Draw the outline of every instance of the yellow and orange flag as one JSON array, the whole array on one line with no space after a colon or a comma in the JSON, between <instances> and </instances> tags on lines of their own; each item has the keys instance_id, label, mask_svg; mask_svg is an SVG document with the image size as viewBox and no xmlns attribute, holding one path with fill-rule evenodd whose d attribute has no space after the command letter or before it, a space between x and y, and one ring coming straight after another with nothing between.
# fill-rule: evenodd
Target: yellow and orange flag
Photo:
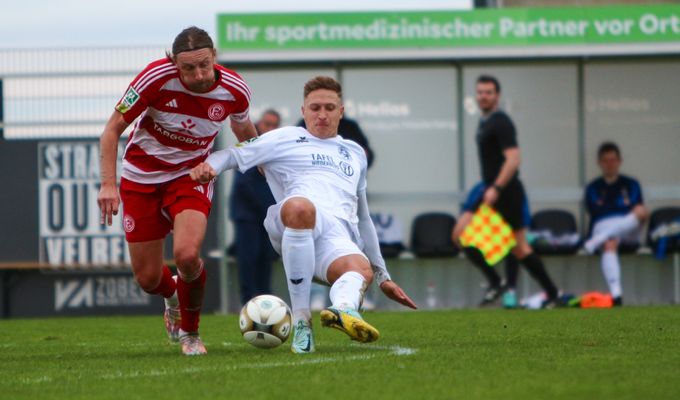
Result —
<instances>
[{"instance_id":1,"label":"yellow and orange flag","mask_svg":"<svg viewBox=\"0 0 680 400\"><path fill-rule=\"evenodd\" d=\"M472 219L463 232L460 238L461 244L466 247L475 247L480 251L489 265L493 266L503 259L516 244L512 229L497 211L483 203L474 214Z\"/></svg>"}]
</instances>

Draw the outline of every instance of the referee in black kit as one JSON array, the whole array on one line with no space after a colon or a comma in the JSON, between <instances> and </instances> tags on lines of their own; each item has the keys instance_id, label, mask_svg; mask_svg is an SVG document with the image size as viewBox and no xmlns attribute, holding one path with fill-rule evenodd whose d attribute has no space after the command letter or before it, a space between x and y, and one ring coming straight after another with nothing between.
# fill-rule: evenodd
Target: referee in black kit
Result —
<instances>
[{"instance_id":1,"label":"referee in black kit","mask_svg":"<svg viewBox=\"0 0 680 400\"><path fill-rule=\"evenodd\" d=\"M494 76L482 75L476 80L476 100L481 112L481 116L476 136L480 161L482 177L486 187L481 203L485 203L498 211L512 228L517 244L512 250L513 255L524 265L529 273L541 286L548 295L543 305L545 309L561 305L557 289L547 273L542 261L533 251L526 239L526 223L523 217L523 206L526 196L523 185L519 179L520 151L518 146L516 130L510 117L498 107L501 89L498 81ZM498 298L504 290L498 273L487 264L479 250L472 247L466 247L464 251L467 257L476 265L489 281L489 286L485 294L483 303L490 304Z\"/></svg>"}]
</instances>

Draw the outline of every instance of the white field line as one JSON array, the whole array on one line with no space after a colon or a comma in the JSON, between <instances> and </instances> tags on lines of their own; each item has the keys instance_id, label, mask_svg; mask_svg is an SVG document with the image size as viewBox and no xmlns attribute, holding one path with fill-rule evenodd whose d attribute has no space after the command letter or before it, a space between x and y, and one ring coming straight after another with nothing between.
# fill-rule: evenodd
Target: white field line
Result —
<instances>
[{"instance_id":1,"label":"white field line","mask_svg":"<svg viewBox=\"0 0 680 400\"><path fill-rule=\"evenodd\" d=\"M354 355L343 357L321 357L275 362L264 362L229 365L198 367L190 367L179 369L162 369L126 372L128 373L118 372L105 374L100 377L102 379L111 380L152 377L160 377L178 373L187 374L215 371L228 371L248 369L259 369L302 366L307 365L323 364L347 361L357 361L368 360L377 357L378 353L373 352L368 354ZM365 344L352 344L351 346L360 347L364 349L376 350L380 352L386 352L390 355L397 356L407 356L415 354L417 349L399 346L397 345L389 346ZM53 378L49 376L42 376L34 378L21 378L19 383L27 385L46 383L52 382ZM223 342L222 346L228 347L233 346L240 346L245 344L236 344L228 342ZM147 343L135 343L125 346L134 347L148 346ZM82 346L88 346L89 344L83 342Z\"/></svg>"},{"instance_id":2,"label":"white field line","mask_svg":"<svg viewBox=\"0 0 680 400\"><path fill-rule=\"evenodd\" d=\"M39 376L41 377L31 378L21 378L19 382L20 383L25 385L29 385L52 382L52 378L48 376Z\"/></svg>"},{"instance_id":3,"label":"white field line","mask_svg":"<svg viewBox=\"0 0 680 400\"><path fill-rule=\"evenodd\" d=\"M193 367L180 369L135 371L130 373L124 373L120 372L111 374L105 374L100 378L110 380L165 376L171 374L190 374L214 371L231 371L245 369L260 369L271 368L290 367L330 363L345 361L366 360L376 357L372 354L358 355L340 358L338 357L318 358L283 362L255 363L221 366L199 367Z\"/></svg>"},{"instance_id":4,"label":"white field line","mask_svg":"<svg viewBox=\"0 0 680 400\"><path fill-rule=\"evenodd\" d=\"M361 344L353 343L352 346L366 348L370 348L382 350L388 350L392 355L399 356L406 356L415 354L418 350L416 349L395 345L389 346L369 344Z\"/></svg>"}]
</instances>

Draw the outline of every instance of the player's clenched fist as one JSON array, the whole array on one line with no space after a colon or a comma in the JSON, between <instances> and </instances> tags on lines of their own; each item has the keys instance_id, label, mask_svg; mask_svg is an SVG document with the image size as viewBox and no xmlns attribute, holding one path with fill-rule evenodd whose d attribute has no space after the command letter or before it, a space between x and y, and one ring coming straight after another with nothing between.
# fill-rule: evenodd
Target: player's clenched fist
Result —
<instances>
[{"instance_id":1,"label":"player's clenched fist","mask_svg":"<svg viewBox=\"0 0 680 400\"><path fill-rule=\"evenodd\" d=\"M192 169L190 173L190 176L192 179L201 183L206 183L210 181L218 175L209 163L202 162Z\"/></svg>"}]
</instances>

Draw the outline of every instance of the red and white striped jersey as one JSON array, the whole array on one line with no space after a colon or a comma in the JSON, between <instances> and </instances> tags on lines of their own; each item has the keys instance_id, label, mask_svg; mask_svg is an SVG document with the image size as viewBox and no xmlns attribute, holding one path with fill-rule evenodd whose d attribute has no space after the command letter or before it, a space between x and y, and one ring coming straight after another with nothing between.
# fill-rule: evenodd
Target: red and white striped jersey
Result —
<instances>
[{"instance_id":1,"label":"red and white striped jersey","mask_svg":"<svg viewBox=\"0 0 680 400\"><path fill-rule=\"evenodd\" d=\"M166 182L189 173L190 169L207 158L214 144L215 139L228 117L237 122L245 121L248 117L251 92L244 80L235 72L216 64L216 82L207 93L194 93L181 82L178 69L168 58L151 62L132 82L126 93L115 107L129 124L140 116L126 145L122 166L122 176L131 181L147 184Z\"/></svg>"}]
</instances>

